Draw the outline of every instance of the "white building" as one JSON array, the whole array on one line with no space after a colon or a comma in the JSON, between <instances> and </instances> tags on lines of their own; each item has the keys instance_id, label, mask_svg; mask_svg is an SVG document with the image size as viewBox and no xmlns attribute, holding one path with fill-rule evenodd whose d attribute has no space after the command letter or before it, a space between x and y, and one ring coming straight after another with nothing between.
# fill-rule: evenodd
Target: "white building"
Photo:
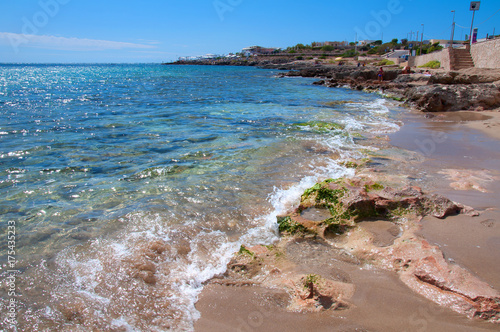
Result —
<instances>
[{"instance_id":1,"label":"white building","mask_svg":"<svg viewBox=\"0 0 500 332\"><path fill-rule=\"evenodd\" d=\"M369 45L375 42L377 40L360 40L362 41L358 41L358 45L360 46L364 46Z\"/></svg>"},{"instance_id":2,"label":"white building","mask_svg":"<svg viewBox=\"0 0 500 332\"><path fill-rule=\"evenodd\" d=\"M249 56L267 54L271 54L280 50L282 49L278 48L266 48L259 46L252 46L250 47L244 48L243 47L242 52L244 56Z\"/></svg>"}]
</instances>

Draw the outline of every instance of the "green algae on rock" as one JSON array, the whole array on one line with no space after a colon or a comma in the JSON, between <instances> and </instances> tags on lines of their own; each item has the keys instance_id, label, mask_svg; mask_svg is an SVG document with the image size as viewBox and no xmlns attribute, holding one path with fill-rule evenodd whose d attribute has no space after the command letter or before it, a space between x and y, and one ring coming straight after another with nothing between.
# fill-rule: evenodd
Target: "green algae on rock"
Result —
<instances>
[{"instance_id":1,"label":"green algae on rock","mask_svg":"<svg viewBox=\"0 0 500 332\"><path fill-rule=\"evenodd\" d=\"M344 130L345 126L342 125L334 122L314 121L308 121L310 122L300 123L294 124L294 127L305 128L310 128L315 131L319 133L323 133L338 130Z\"/></svg>"},{"instance_id":2,"label":"green algae on rock","mask_svg":"<svg viewBox=\"0 0 500 332\"><path fill-rule=\"evenodd\" d=\"M245 247L246 246L241 245L238 254L241 255L245 255L251 257L253 259L255 259L255 253L254 253Z\"/></svg>"},{"instance_id":3,"label":"green algae on rock","mask_svg":"<svg viewBox=\"0 0 500 332\"><path fill-rule=\"evenodd\" d=\"M381 218L400 223L403 218L430 215L440 218L450 215L459 213L465 208L444 197L437 195L425 195L419 187L407 187L400 189L385 187L381 184L373 181L355 177L342 179L330 179L316 184L305 191L301 198L300 204L294 212L284 216L278 217L279 229L281 233L296 234L304 234L311 233L323 238L329 234L341 234L353 227L359 222L376 218ZM324 211L317 214L325 217L320 220L313 220L304 213L313 210Z\"/></svg>"},{"instance_id":4,"label":"green algae on rock","mask_svg":"<svg viewBox=\"0 0 500 332\"><path fill-rule=\"evenodd\" d=\"M279 229L280 233L297 234L305 234L310 233L310 230L306 227L304 227L301 223L297 222L294 220L289 216L284 216L286 217L277 217L278 221Z\"/></svg>"}]
</instances>

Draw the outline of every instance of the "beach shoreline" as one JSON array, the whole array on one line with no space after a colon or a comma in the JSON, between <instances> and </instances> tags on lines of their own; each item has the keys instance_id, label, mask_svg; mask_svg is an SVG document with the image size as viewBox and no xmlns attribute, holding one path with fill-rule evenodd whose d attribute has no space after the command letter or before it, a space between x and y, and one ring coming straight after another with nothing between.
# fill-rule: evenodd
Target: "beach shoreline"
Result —
<instances>
[{"instance_id":1,"label":"beach shoreline","mask_svg":"<svg viewBox=\"0 0 500 332\"><path fill-rule=\"evenodd\" d=\"M500 124L499 110L468 112L424 113L411 109L400 116L405 125L396 133L389 135L381 150L399 149L406 150L419 157L402 162L398 158L370 166L372 174L396 174L406 180L406 185L418 185L426 192L443 195L454 201L471 206L479 215L474 217L461 214L441 220L430 216L424 217L417 226L416 235L440 250L447 261L464 269L496 290L500 287L499 272L495 265L500 247L499 205L500 188L496 183L500 175L500 150L496 146L499 138L497 128ZM353 264L338 257L332 259L322 253L325 249L309 239L302 242L293 237L282 237L276 247L282 247L284 253L278 273L327 274L333 271L354 286L355 291L347 297L348 308L341 310L328 310L313 312L291 312L288 308L293 294L281 287L267 287L269 279L273 279L274 263L269 265L267 276L244 283L227 282L227 275L209 281L200 295L196 307L202 316L195 324L195 331L219 331L232 330L249 331L281 329L298 330L304 329L327 330L345 331L350 330L371 331L384 330L393 331L411 328L411 330L474 331L497 330L497 325L477 319L470 319L443 305L437 305L408 287L392 272L368 265ZM290 242L308 258L303 262L290 254ZM265 271L267 262L264 257L261 269ZM274 254L264 251L264 256Z\"/></svg>"},{"instance_id":2,"label":"beach shoreline","mask_svg":"<svg viewBox=\"0 0 500 332\"><path fill-rule=\"evenodd\" d=\"M421 113L405 106L391 90L394 82L376 83L369 79L373 69L325 67L324 87L312 78L280 78L282 71L251 68L179 67L132 65L118 68L85 66L59 68L65 75L46 66L27 68L40 71L48 79L27 83L22 87L51 91L58 96L73 95L73 89L97 95L103 90L111 92L98 98L50 99L37 100L38 119L34 123L24 109L31 99L10 106L19 113L2 132L5 144L6 204L2 205L5 220L15 220L19 236L17 287L20 291L17 329L97 329L107 325L117 329L232 330L332 330L403 330L409 327L449 330L491 330L492 323L466 317L476 315L491 321L492 288L499 289L497 261L498 245L497 207L498 147L495 130L499 123L493 111ZM450 310L435 303L410 287L415 275L401 270L425 266L408 262L422 257L388 259L390 250L400 250L394 255L415 255L402 247L407 242L441 263L480 285L473 295L465 294L472 304ZM317 194L319 187L329 194L356 191L388 207L373 219L355 220L357 214L347 214L346 224L322 223L323 218L333 217L333 210L311 206L300 209L302 192ZM391 220L395 196L409 194L406 203L414 202L431 214L420 220ZM297 216L317 229L308 234L285 234L279 237L275 228ZM360 75L356 86L340 80L338 89L328 88L334 75ZM420 276L428 288L436 283L449 299L449 292L425 268ZM50 80L74 75L83 79L79 83L63 84L63 93ZM414 74L406 84L422 86L425 75ZM440 220L440 216L460 210L464 214ZM328 286L325 291L312 287L318 281ZM64 127L56 120L70 114ZM467 73L451 79L473 79ZM475 208L454 204L445 197ZM123 88L123 77L133 76ZM491 136L478 132L474 127L487 131ZM38 147L40 139L50 145ZM94 116L86 111L100 109ZM381 195L393 195L387 201Z\"/></svg>"}]
</instances>

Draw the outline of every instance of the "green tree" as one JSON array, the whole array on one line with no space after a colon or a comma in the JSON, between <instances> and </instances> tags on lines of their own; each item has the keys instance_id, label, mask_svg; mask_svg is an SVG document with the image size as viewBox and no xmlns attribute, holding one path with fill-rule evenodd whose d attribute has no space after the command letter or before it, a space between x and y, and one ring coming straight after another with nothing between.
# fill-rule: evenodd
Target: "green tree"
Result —
<instances>
[{"instance_id":1,"label":"green tree","mask_svg":"<svg viewBox=\"0 0 500 332\"><path fill-rule=\"evenodd\" d=\"M392 51L392 50L394 47L395 46L391 43L386 43L379 46L378 47L377 54L382 55L388 52Z\"/></svg>"},{"instance_id":2,"label":"green tree","mask_svg":"<svg viewBox=\"0 0 500 332\"><path fill-rule=\"evenodd\" d=\"M431 44L433 45L427 48L427 53L430 53L441 50L444 48L438 44L440 43L433 43L435 44Z\"/></svg>"},{"instance_id":3,"label":"green tree","mask_svg":"<svg viewBox=\"0 0 500 332\"><path fill-rule=\"evenodd\" d=\"M330 45L326 45L322 47L321 50L325 52L330 52L334 51L335 47L334 49L334 46Z\"/></svg>"}]
</instances>

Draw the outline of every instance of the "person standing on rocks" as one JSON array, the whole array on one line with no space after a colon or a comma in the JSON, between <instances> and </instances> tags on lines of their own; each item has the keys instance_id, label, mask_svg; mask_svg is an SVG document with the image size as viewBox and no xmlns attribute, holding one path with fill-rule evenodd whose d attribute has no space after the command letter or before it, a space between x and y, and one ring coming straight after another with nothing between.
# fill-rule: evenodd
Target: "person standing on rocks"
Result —
<instances>
[{"instance_id":1,"label":"person standing on rocks","mask_svg":"<svg viewBox=\"0 0 500 332\"><path fill-rule=\"evenodd\" d=\"M381 82L383 81L383 78L384 72L382 67L380 67L380 69L378 73L378 81Z\"/></svg>"}]
</instances>

